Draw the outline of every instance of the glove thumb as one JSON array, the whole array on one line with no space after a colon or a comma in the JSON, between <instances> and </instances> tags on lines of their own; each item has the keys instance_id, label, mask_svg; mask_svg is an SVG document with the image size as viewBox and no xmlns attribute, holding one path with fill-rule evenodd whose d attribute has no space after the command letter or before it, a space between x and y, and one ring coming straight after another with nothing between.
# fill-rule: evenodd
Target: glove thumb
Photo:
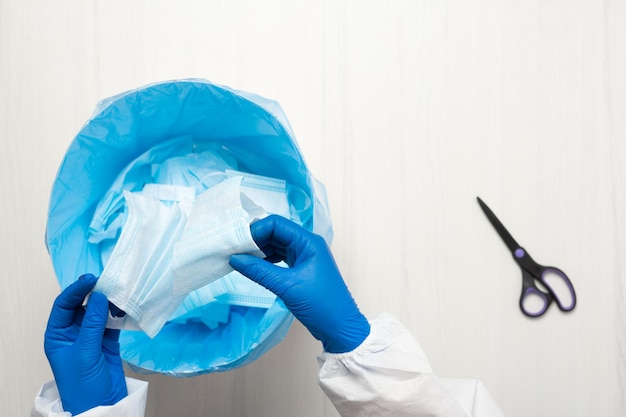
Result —
<instances>
[{"instance_id":1,"label":"glove thumb","mask_svg":"<svg viewBox=\"0 0 626 417\"><path fill-rule=\"evenodd\" d=\"M263 259L247 254L237 254L231 256L229 262L230 266L251 280L256 282L280 297L282 291L282 281L280 278L281 272L285 272L285 268L277 266Z\"/></svg>"},{"instance_id":2,"label":"glove thumb","mask_svg":"<svg viewBox=\"0 0 626 417\"><path fill-rule=\"evenodd\" d=\"M81 329L77 341L86 352L92 352L96 359L101 352L105 328L108 317L108 302L105 294L94 292L90 295L81 326Z\"/></svg>"}]
</instances>

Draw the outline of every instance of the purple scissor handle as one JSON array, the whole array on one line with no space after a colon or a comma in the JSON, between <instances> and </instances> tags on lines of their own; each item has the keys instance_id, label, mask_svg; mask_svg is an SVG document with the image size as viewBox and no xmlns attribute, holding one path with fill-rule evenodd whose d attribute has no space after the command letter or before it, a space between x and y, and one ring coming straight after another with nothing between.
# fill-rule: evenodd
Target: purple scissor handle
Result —
<instances>
[{"instance_id":1,"label":"purple scissor handle","mask_svg":"<svg viewBox=\"0 0 626 417\"><path fill-rule=\"evenodd\" d=\"M538 317L544 314L554 300L561 311L568 312L574 309L576 304L576 295L572 283L564 272L557 268L544 266L535 262L526 251L515 240L485 203L477 196L478 203L490 222L494 227L511 252L515 260L522 270L522 291L519 302L521 311L529 317Z\"/></svg>"}]
</instances>

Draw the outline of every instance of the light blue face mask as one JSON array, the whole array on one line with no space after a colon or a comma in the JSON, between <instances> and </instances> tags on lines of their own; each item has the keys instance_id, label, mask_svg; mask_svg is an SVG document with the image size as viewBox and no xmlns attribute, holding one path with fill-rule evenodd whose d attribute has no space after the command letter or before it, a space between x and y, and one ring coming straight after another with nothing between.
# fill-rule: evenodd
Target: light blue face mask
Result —
<instances>
[{"instance_id":1,"label":"light blue face mask","mask_svg":"<svg viewBox=\"0 0 626 417\"><path fill-rule=\"evenodd\" d=\"M215 299L221 304L242 306L266 309L270 307L276 300L276 296L271 292L260 285L250 280L237 272L233 272L220 279L227 290L219 294L215 295Z\"/></svg>"},{"instance_id":2,"label":"light blue face mask","mask_svg":"<svg viewBox=\"0 0 626 417\"><path fill-rule=\"evenodd\" d=\"M231 308L229 304L224 304L216 302L212 302L192 307L187 303L183 302L170 319L168 322L181 325L192 324L205 326L210 330L216 330L220 326L228 325Z\"/></svg>"},{"instance_id":3,"label":"light blue face mask","mask_svg":"<svg viewBox=\"0 0 626 417\"><path fill-rule=\"evenodd\" d=\"M183 299L185 294L173 294L173 272L171 268L171 258L175 243L182 235L186 222L186 217L177 205L167 206L157 199L126 191L124 195L128 210L128 216L121 235L102 274L96 285L95 290L104 293L112 303L127 313L129 327L134 328L139 327L152 337L156 335Z\"/></svg>"},{"instance_id":4,"label":"light blue face mask","mask_svg":"<svg viewBox=\"0 0 626 417\"><path fill-rule=\"evenodd\" d=\"M248 198L260 206L269 214L276 214L286 218L292 218L289 205L287 198L287 184L285 180L276 179L232 170L226 170L225 173L230 177L242 176L241 190Z\"/></svg>"},{"instance_id":5,"label":"light blue face mask","mask_svg":"<svg viewBox=\"0 0 626 417\"><path fill-rule=\"evenodd\" d=\"M243 194L241 175L225 180L197 196L182 236L174 245L171 261L174 279L173 290L174 295L186 294L212 282L234 270L229 264L230 255L238 253L247 253L260 257L264 257L263 253L256 245L250 233L250 224L253 220L266 216L265 211L254 203Z\"/></svg>"},{"instance_id":6,"label":"light blue face mask","mask_svg":"<svg viewBox=\"0 0 626 417\"><path fill-rule=\"evenodd\" d=\"M170 158L189 154L193 152L193 140L191 136L186 135L163 142L145 152L133 161L120 172L113 183L98 203L91 219L88 230L88 243L99 244L106 240L113 240L114 244L124 222L125 203L123 191L140 192L146 183L160 183L153 178L152 172L154 167L166 162ZM220 157L213 155L211 159Z\"/></svg>"},{"instance_id":7,"label":"light blue face mask","mask_svg":"<svg viewBox=\"0 0 626 417\"><path fill-rule=\"evenodd\" d=\"M244 193L244 176L233 176L195 196L193 187L147 184L141 193L123 192L128 206L128 218L95 289L108 296L109 300L128 314L128 325L132 328L138 327L151 337L155 336L189 293L223 277L220 284L211 287L212 293L206 302L193 307L208 311L204 308L210 302L216 301L222 304L264 308L269 308L276 298L262 287L240 275L228 276L233 270L228 263L231 254L244 253L264 257L252 238L249 227L253 220L263 217L267 214ZM282 198L282 207L287 207L286 195L273 190L261 189L264 184L281 183L273 179L255 176L253 181L256 188L246 187L247 191L255 190L254 198L268 202ZM188 311L179 311L176 317L187 316Z\"/></svg>"},{"instance_id":8,"label":"light blue face mask","mask_svg":"<svg viewBox=\"0 0 626 417\"><path fill-rule=\"evenodd\" d=\"M218 311L215 304L219 304L223 308L230 305L267 309L276 301L276 296L266 289L227 267L228 273L221 278L190 293L179 307L175 315L178 321L186 319L199 319L210 327L215 326L220 321L207 320L206 315L202 315L202 308L210 305ZM231 178L236 177L242 177L241 192L269 213L282 215L289 214L289 205L287 199L287 186L286 181L232 170L226 170L226 175ZM203 187L196 187L200 190L205 190L208 184L213 184L224 178L220 175L210 175L211 178L204 178L202 182ZM257 211L256 216L264 216ZM206 242L214 240L210 238ZM203 270L202 266L199 270Z\"/></svg>"},{"instance_id":9,"label":"light blue face mask","mask_svg":"<svg viewBox=\"0 0 626 417\"><path fill-rule=\"evenodd\" d=\"M234 271L188 294L169 320L176 323L201 322L211 329L215 329L221 324L227 323L230 306L238 306L263 309L268 309L275 303L277 298L273 293L238 273Z\"/></svg>"}]
</instances>

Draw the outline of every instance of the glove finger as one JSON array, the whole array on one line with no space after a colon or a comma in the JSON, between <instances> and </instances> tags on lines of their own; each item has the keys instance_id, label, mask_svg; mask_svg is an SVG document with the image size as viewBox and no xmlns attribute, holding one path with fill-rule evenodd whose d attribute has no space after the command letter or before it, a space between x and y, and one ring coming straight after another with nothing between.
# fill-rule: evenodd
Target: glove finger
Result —
<instances>
[{"instance_id":1,"label":"glove finger","mask_svg":"<svg viewBox=\"0 0 626 417\"><path fill-rule=\"evenodd\" d=\"M91 352L95 355L99 355L101 352L106 323L108 318L108 301L105 295L101 293L93 292L90 297L82 323L77 342L81 347L85 349L85 353Z\"/></svg>"},{"instance_id":2,"label":"glove finger","mask_svg":"<svg viewBox=\"0 0 626 417\"><path fill-rule=\"evenodd\" d=\"M55 299L48 322L48 329L60 329L65 328L73 324L76 309L82 305L83 301L87 295L93 288L96 284L97 278L90 274L87 274L82 276L76 281L69 286Z\"/></svg>"},{"instance_id":3,"label":"glove finger","mask_svg":"<svg viewBox=\"0 0 626 417\"><path fill-rule=\"evenodd\" d=\"M303 234L309 233L299 225L278 215L271 215L263 219L252 223L251 228L251 234L256 244L261 248L271 245L277 248L286 248L293 242L300 239Z\"/></svg>"},{"instance_id":4,"label":"glove finger","mask_svg":"<svg viewBox=\"0 0 626 417\"><path fill-rule=\"evenodd\" d=\"M237 254L230 257L230 264L234 269L250 279L256 282L280 297L284 290L284 281L280 279L282 273L288 269L274 265L267 261L251 255L243 254Z\"/></svg>"}]
</instances>

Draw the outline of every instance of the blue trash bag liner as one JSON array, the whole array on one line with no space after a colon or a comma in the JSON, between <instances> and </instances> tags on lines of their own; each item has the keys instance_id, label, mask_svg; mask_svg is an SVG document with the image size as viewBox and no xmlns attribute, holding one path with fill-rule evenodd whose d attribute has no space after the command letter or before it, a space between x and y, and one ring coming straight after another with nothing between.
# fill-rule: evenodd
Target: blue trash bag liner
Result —
<instances>
[{"instance_id":1,"label":"blue trash bag liner","mask_svg":"<svg viewBox=\"0 0 626 417\"><path fill-rule=\"evenodd\" d=\"M105 230L124 209L119 207L104 214L99 208L123 205L122 190L138 191L147 182L154 181L156 172L184 170L165 177L192 182L199 171L230 169L285 180L289 186L288 200L293 218L307 229L323 236L330 245L333 234L324 186L310 174L285 115L277 102L200 79L186 79L158 83L132 90L101 101L95 111L70 144L52 186L46 233L46 243L58 281L64 289L84 273L102 274L106 252L112 249L119 235ZM204 325L213 317L199 317L207 320L171 321L152 339L140 331L122 330L120 337L121 356L127 366L139 373L161 373L181 377L234 369L254 361L282 340L294 319L279 298L268 308L231 306L226 320L214 326ZM94 239L94 223L103 235L102 240ZM200 314L211 314L212 309L198 306Z\"/></svg>"}]
</instances>

